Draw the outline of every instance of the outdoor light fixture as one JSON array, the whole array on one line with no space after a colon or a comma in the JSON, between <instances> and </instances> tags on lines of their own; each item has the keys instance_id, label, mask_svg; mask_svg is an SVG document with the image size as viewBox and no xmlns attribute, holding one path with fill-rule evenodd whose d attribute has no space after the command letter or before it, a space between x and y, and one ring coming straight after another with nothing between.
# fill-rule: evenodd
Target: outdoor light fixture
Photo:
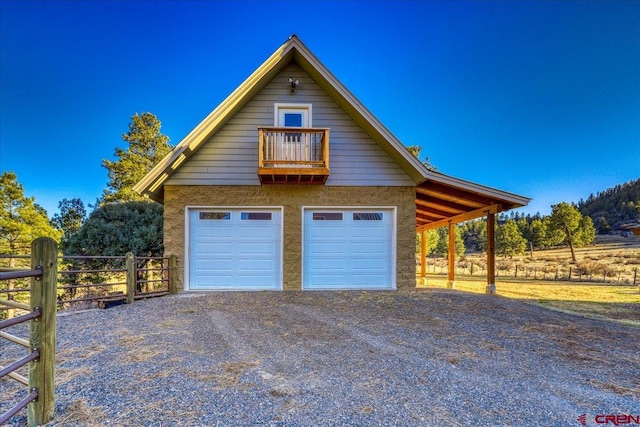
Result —
<instances>
[{"instance_id":1,"label":"outdoor light fixture","mask_svg":"<svg viewBox=\"0 0 640 427\"><path fill-rule=\"evenodd\" d=\"M290 87L290 91L292 94L299 83L299 80L292 77L289 77L288 81L289 81Z\"/></svg>"}]
</instances>

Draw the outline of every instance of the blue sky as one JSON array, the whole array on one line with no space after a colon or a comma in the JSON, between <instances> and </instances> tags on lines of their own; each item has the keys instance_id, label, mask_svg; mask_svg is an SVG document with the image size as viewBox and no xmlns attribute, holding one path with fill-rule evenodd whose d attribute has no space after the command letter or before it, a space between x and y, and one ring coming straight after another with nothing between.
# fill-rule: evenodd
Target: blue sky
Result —
<instances>
[{"instance_id":1,"label":"blue sky","mask_svg":"<svg viewBox=\"0 0 640 427\"><path fill-rule=\"evenodd\" d=\"M575 201L640 176L640 1L259 1L30 1L0 0L0 169L15 171L26 192L53 216L61 199L78 197L92 205L107 185L107 171L101 165L102 158L112 159L115 147L127 148L121 138L133 114L151 111L162 121L162 130L175 145L293 33L406 145L418 145L442 173L534 198L524 212L549 214L551 203Z\"/></svg>"}]
</instances>

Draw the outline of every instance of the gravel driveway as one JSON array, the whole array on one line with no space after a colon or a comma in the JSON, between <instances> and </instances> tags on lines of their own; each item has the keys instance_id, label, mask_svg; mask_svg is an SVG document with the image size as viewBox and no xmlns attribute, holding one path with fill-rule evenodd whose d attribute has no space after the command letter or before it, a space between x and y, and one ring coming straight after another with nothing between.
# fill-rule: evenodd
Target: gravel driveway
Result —
<instances>
[{"instance_id":1,"label":"gravel driveway","mask_svg":"<svg viewBox=\"0 0 640 427\"><path fill-rule=\"evenodd\" d=\"M112 308L59 317L56 420L50 425L177 426L303 426L432 425L579 426L578 416L586 413L587 425L593 425L597 414L640 414L640 329L553 312L537 306L503 298L438 289L405 292L269 292L185 293ZM24 417L16 417L13 424L24 425Z\"/></svg>"}]
</instances>

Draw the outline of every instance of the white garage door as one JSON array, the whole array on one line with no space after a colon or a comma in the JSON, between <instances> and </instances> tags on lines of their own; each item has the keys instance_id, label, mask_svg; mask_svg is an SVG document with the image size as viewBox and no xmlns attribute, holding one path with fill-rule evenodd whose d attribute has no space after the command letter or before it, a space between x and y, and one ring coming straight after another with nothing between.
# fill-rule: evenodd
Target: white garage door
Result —
<instances>
[{"instance_id":1,"label":"white garage door","mask_svg":"<svg viewBox=\"0 0 640 427\"><path fill-rule=\"evenodd\" d=\"M393 209L351 209L331 210L317 208L304 210L303 289L395 289L395 252L393 248L393 233L395 217Z\"/></svg>"},{"instance_id":2,"label":"white garage door","mask_svg":"<svg viewBox=\"0 0 640 427\"><path fill-rule=\"evenodd\" d=\"M190 240L189 269L189 289L196 290L275 290L282 289L282 213L280 209L190 209L189 214L189 236Z\"/></svg>"}]
</instances>

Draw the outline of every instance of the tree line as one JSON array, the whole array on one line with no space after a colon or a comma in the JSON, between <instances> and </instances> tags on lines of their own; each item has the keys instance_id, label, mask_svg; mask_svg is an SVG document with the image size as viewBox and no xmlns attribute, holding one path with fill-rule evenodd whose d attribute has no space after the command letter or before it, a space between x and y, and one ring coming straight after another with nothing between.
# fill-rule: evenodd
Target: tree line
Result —
<instances>
[{"instance_id":1,"label":"tree line","mask_svg":"<svg viewBox=\"0 0 640 427\"><path fill-rule=\"evenodd\" d=\"M584 215L588 215L593 219L596 229L599 234L607 234L612 232L625 230L625 225L637 223L640 210L640 179L617 185L602 192L598 192L595 196L592 194L585 200L580 200L577 204L578 210Z\"/></svg>"},{"instance_id":2,"label":"tree line","mask_svg":"<svg viewBox=\"0 0 640 427\"><path fill-rule=\"evenodd\" d=\"M509 216L503 212L496 217L495 238L495 250L497 255L510 258L517 255L523 255L527 250L532 251L562 245L569 247L573 261L576 263L575 248L590 245L595 239L595 230L592 219L588 216L582 215L574 205L563 202L552 206L552 211L549 216L533 215L521 215L517 213ZM478 219L462 223L454 227L456 256L462 256L467 251L485 251L487 247L487 224L485 219ZM426 244L427 254L433 256L448 256L448 227L437 228L426 232ZM416 250L420 251L422 235L418 235Z\"/></svg>"}]
</instances>

